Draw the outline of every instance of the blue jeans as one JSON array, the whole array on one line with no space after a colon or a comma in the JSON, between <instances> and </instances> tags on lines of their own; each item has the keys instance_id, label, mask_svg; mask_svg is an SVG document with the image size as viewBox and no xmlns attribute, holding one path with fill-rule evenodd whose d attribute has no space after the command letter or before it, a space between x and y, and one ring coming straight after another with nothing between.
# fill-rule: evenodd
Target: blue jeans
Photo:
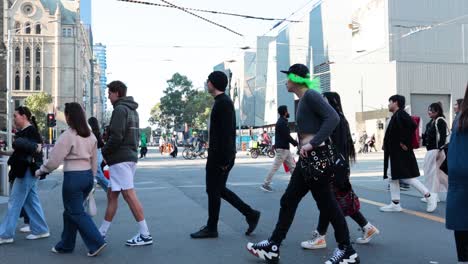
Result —
<instances>
[{"instance_id":1,"label":"blue jeans","mask_svg":"<svg viewBox=\"0 0 468 264\"><path fill-rule=\"evenodd\" d=\"M8 204L8 210L0 226L0 237L6 239L14 237L18 219L23 207L30 220L30 226L32 234L38 235L50 232L49 231L40 202L37 190L37 184L38 178L33 176L30 170L28 168L23 178L15 178Z\"/></svg>"},{"instance_id":2,"label":"blue jeans","mask_svg":"<svg viewBox=\"0 0 468 264\"><path fill-rule=\"evenodd\" d=\"M62 193L64 208L63 219L64 225L61 240L55 247L58 251L67 252L73 251L75 246L77 232L79 232L85 244L90 252L94 252L105 243L105 242L92 219L85 211L83 205L84 200L92 189L94 182L91 169L86 171L72 171L64 172L64 177Z\"/></svg>"},{"instance_id":3,"label":"blue jeans","mask_svg":"<svg viewBox=\"0 0 468 264\"><path fill-rule=\"evenodd\" d=\"M97 173L96 178L97 182L102 188L105 192L107 192L109 184L109 182L105 177L101 167L101 164L103 160L103 155L102 157L101 149L98 149L97 154L97 163L98 161L97 169Z\"/></svg>"}]
</instances>

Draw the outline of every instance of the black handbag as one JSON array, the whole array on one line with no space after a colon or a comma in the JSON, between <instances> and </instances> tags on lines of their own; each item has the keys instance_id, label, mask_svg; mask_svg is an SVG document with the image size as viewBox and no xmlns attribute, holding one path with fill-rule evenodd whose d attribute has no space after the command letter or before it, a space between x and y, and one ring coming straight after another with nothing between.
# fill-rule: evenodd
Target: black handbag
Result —
<instances>
[{"instance_id":1,"label":"black handbag","mask_svg":"<svg viewBox=\"0 0 468 264\"><path fill-rule=\"evenodd\" d=\"M331 144L325 144L327 145L317 147L312 150L307 158L301 157L300 161L300 165L305 171L304 175L306 183L312 183L313 181L317 181L323 177L330 177L334 174L335 158L335 151Z\"/></svg>"}]
</instances>

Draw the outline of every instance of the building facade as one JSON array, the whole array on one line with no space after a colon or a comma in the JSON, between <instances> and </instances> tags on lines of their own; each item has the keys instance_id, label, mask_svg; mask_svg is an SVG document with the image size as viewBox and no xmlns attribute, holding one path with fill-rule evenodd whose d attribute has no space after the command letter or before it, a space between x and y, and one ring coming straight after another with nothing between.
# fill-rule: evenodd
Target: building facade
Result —
<instances>
[{"instance_id":1,"label":"building facade","mask_svg":"<svg viewBox=\"0 0 468 264\"><path fill-rule=\"evenodd\" d=\"M36 93L43 92L52 95L53 101L48 111L56 114L57 120L57 131L67 128L63 112L65 102L77 102L82 104L88 116L91 115L91 99L92 87L91 82L92 46L88 30L80 20L80 1L40 0L17 0L12 2L11 7L5 10L4 31L12 29L12 44L13 62L10 66L12 70L12 91L13 107L23 104L27 97Z\"/></svg>"},{"instance_id":2,"label":"building facade","mask_svg":"<svg viewBox=\"0 0 468 264\"><path fill-rule=\"evenodd\" d=\"M6 78L6 69L7 63L6 59L7 51L6 47L4 43L5 42L4 37L4 11L5 5L8 6L8 2L4 1L0 1L1 18L0 21L0 39L1 37L0 46L0 133L6 132L6 110L7 112L6 105L6 93L7 89ZM0 138L4 138L4 136L0 134Z\"/></svg>"},{"instance_id":3,"label":"building facade","mask_svg":"<svg viewBox=\"0 0 468 264\"><path fill-rule=\"evenodd\" d=\"M96 96L97 102L100 106L99 113L95 113L99 120L104 120L104 115L107 110L107 96L106 92L107 86L107 75L106 77L107 69L107 55L106 46L101 43L98 43L93 46L94 57L96 58L96 64L99 68L98 73L94 77L96 81L99 81L99 96Z\"/></svg>"}]
</instances>

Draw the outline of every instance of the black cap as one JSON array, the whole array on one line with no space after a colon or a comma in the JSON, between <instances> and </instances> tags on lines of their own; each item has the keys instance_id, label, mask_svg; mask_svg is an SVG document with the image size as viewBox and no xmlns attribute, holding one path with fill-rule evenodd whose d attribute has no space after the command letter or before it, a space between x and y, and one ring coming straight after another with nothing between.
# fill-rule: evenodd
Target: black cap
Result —
<instances>
[{"instance_id":1,"label":"black cap","mask_svg":"<svg viewBox=\"0 0 468 264\"><path fill-rule=\"evenodd\" d=\"M288 71L280 71L283 73L288 74L292 73L301 77L306 78L311 77L309 76L310 72L308 68L308 67L302 64L295 64L291 66Z\"/></svg>"},{"instance_id":2,"label":"black cap","mask_svg":"<svg viewBox=\"0 0 468 264\"><path fill-rule=\"evenodd\" d=\"M221 71L213 71L208 77L208 79L217 90L224 92L226 89L228 83L228 79L225 73Z\"/></svg>"}]
</instances>

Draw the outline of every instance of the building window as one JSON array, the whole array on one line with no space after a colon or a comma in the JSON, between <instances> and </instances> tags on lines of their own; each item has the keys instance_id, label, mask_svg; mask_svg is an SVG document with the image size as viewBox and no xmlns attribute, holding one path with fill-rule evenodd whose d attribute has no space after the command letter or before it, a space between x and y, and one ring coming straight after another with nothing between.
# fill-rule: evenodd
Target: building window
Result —
<instances>
[{"instance_id":1,"label":"building window","mask_svg":"<svg viewBox=\"0 0 468 264\"><path fill-rule=\"evenodd\" d=\"M62 32L63 37L73 37L73 33L72 28L64 28L63 27Z\"/></svg>"},{"instance_id":2,"label":"building window","mask_svg":"<svg viewBox=\"0 0 468 264\"><path fill-rule=\"evenodd\" d=\"M20 48L18 47L16 47L15 52L15 62L19 63L20 61L20 57L21 59L20 54Z\"/></svg>"},{"instance_id":3,"label":"building window","mask_svg":"<svg viewBox=\"0 0 468 264\"><path fill-rule=\"evenodd\" d=\"M25 50L25 61L26 63L30 63L31 59L31 50L28 46Z\"/></svg>"},{"instance_id":4,"label":"building window","mask_svg":"<svg viewBox=\"0 0 468 264\"><path fill-rule=\"evenodd\" d=\"M35 53L35 61L36 63L40 63L41 61L41 51L40 47L37 47Z\"/></svg>"},{"instance_id":5,"label":"building window","mask_svg":"<svg viewBox=\"0 0 468 264\"><path fill-rule=\"evenodd\" d=\"M39 24L38 23L35 27L35 34L41 34L41 25Z\"/></svg>"},{"instance_id":6,"label":"building window","mask_svg":"<svg viewBox=\"0 0 468 264\"><path fill-rule=\"evenodd\" d=\"M14 106L15 104L14 108L16 109L21 106L21 100L16 100L18 99L14 100Z\"/></svg>"},{"instance_id":7,"label":"building window","mask_svg":"<svg viewBox=\"0 0 468 264\"><path fill-rule=\"evenodd\" d=\"M21 28L21 24L18 22L16 22L15 25L15 30L16 34L20 33Z\"/></svg>"},{"instance_id":8,"label":"building window","mask_svg":"<svg viewBox=\"0 0 468 264\"><path fill-rule=\"evenodd\" d=\"M31 34L31 25L29 22L25 24L25 34Z\"/></svg>"},{"instance_id":9,"label":"building window","mask_svg":"<svg viewBox=\"0 0 468 264\"><path fill-rule=\"evenodd\" d=\"M26 71L25 84L25 90L29 90L27 91L31 90L31 80L29 70L27 73Z\"/></svg>"},{"instance_id":10,"label":"building window","mask_svg":"<svg viewBox=\"0 0 468 264\"><path fill-rule=\"evenodd\" d=\"M20 90L20 75L19 71L16 71L15 76L15 90Z\"/></svg>"},{"instance_id":11,"label":"building window","mask_svg":"<svg viewBox=\"0 0 468 264\"><path fill-rule=\"evenodd\" d=\"M41 89L41 80L39 75L41 74L38 72L36 73L35 84L35 89L36 91L40 91Z\"/></svg>"}]
</instances>

